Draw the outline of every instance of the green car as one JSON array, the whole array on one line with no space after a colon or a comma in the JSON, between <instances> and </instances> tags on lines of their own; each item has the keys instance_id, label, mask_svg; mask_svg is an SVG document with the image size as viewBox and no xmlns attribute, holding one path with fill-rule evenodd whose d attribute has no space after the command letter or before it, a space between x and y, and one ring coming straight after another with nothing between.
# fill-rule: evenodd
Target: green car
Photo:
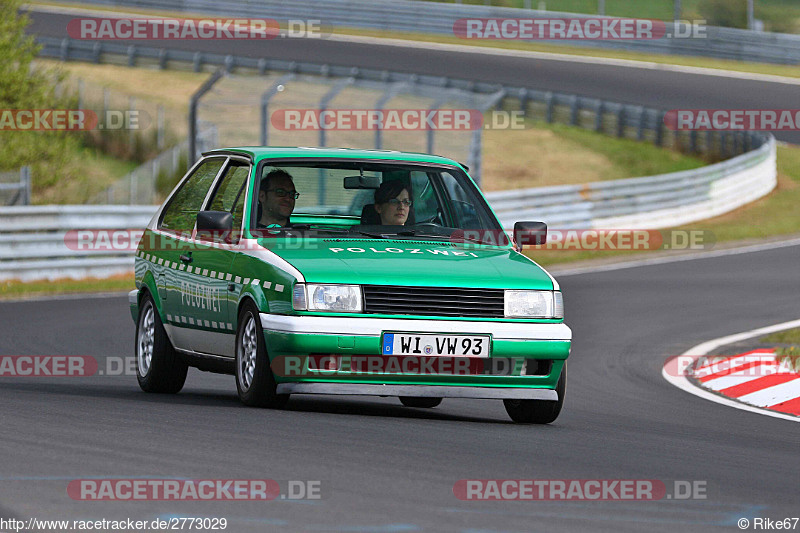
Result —
<instances>
[{"instance_id":1,"label":"green car","mask_svg":"<svg viewBox=\"0 0 800 533\"><path fill-rule=\"evenodd\" d=\"M544 244L547 230L542 222L517 222L512 233L504 229L462 164L439 156L390 151L304 148L244 147L209 151L189 170L147 226L135 257L136 288L128 297L136 329L137 375L143 391L176 394L183 387L189 366L235 376L239 397L247 405L281 408L292 394L324 394L397 396L406 407L437 407L444 397L502 399L509 415L516 422L550 423L559 416L564 400L571 331L563 319L563 302L558 283L543 268L521 253L522 246Z\"/></svg>"}]
</instances>

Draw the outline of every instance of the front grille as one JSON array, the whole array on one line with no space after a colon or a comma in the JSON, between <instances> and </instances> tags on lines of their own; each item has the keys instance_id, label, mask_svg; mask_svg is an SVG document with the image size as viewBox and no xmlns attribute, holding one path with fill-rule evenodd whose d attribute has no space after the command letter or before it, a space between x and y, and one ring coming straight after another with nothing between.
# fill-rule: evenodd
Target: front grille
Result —
<instances>
[{"instance_id":1,"label":"front grille","mask_svg":"<svg viewBox=\"0 0 800 533\"><path fill-rule=\"evenodd\" d=\"M498 289L389 286L363 285L366 313L404 315L415 315L461 317L481 317L504 318L504 289Z\"/></svg>"}]
</instances>

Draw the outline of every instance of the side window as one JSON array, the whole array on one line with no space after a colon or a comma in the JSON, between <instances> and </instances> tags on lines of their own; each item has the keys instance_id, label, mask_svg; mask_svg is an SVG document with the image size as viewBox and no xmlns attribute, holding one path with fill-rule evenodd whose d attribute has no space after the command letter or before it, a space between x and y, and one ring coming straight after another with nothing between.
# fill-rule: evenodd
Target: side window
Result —
<instances>
[{"instance_id":1,"label":"side window","mask_svg":"<svg viewBox=\"0 0 800 533\"><path fill-rule=\"evenodd\" d=\"M414 195L413 199L415 219L416 223L423 222L443 223L441 215L441 209L433 185L425 172L415 171L410 172L410 178Z\"/></svg>"},{"instance_id":2,"label":"side window","mask_svg":"<svg viewBox=\"0 0 800 533\"><path fill-rule=\"evenodd\" d=\"M454 176L447 172L441 174L443 184L449 198L455 227L466 229L480 228L486 225L482 223L479 211L475 204L476 199L471 194L466 191Z\"/></svg>"},{"instance_id":3,"label":"side window","mask_svg":"<svg viewBox=\"0 0 800 533\"><path fill-rule=\"evenodd\" d=\"M216 176L224 163L225 158L213 158L202 163L184 183L171 199L163 214L159 228L186 236L190 236L195 225L197 214L202 207L203 202Z\"/></svg>"},{"instance_id":4,"label":"side window","mask_svg":"<svg viewBox=\"0 0 800 533\"><path fill-rule=\"evenodd\" d=\"M215 211L223 211L230 212L233 216L233 233L231 242L235 243L239 240L242 222L246 192L246 187L250 173L251 167L242 163L232 162L226 170L224 175L217 189L213 195L208 209Z\"/></svg>"}]
</instances>

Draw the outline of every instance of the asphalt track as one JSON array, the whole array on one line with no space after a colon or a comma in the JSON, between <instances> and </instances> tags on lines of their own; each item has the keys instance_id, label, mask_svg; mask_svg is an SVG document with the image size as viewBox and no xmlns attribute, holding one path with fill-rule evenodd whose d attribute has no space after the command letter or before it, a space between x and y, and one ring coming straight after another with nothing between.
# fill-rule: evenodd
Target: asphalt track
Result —
<instances>
[{"instance_id":1,"label":"asphalt track","mask_svg":"<svg viewBox=\"0 0 800 533\"><path fill-rule=\"evenodd\" d=\"M665 109L795 109L800 107L799 86L751 80L617 66L491 55L476 53L465 54L440 50L347 42L325 39L293 39L250 40L190 41L129 41L134 44L253 57L260 57L364 67L477 80L538 89L558 91ZM48 36L67 37L66 24L77 15L36 12L31 14L32 22L29 31ZM800 131L776 133L778 140L800 144Z\"/></svg>"},{"instance_id":2,"label":"asphalt track","mask_svg":"<svg viewBox=\"0 0 800 533\"><path fill-rule=\"evenodd\" d=\"M800 317L798 293L800 246L758 252L560 277L574 339L566 407L555 424L539 428L510 423L500 401L446 400L435 410L404 409L394 398L295 397L284 412L242 407L236 397L233 378L191 371L184 391L175 397L141 393L133 376L106 375L83 378L1 378L0 391L2 437L0 441L0 516L5 518L120 519L151 520L159 516L227 517L230 531L398 532L659 531L738 531L738 518L768 517L774 519L800 515L797 494L800 469L797 459L800 425L703 401L669 385L660 376L663 360L705 340ZM724 85L706 78L637 71L638 84L602 67L587 75L585 66L493 60L481 66L478 59L433 55L415 64L404 52L373 47L357 55L329 43L310 54L320 60L437 70L531 84L670 108L670 101L693 107L704 100L721 108L737 99L771 108L790 107L796 88L726 79ZM108 358L133 357L133 325L124 296L0 304L0 355L91 355L106 369ZM255 502L84 502L71 500L65 491L70 479L111 478L276 479L285 487L287 480L320 480L322 500ZM707 499L645 502L464 502L453 497L453 485L460 479L656 479L706 482ZM269 52L303 55L301 44ZM53 22L36 15L36 28L42 31ZM237 42L238 53L258 53Z\"/></svg>"},{"instance_id":3,"label":"asphalt track","mask_svg":"<svg viewBox=\"0 0 800 533\"><path fill-rule=\"evenodd\" d=\"M510 424L500 401L450 399L434 410L405 409L393 398L294 397L285 412L247 408L238 403L233 378L191 371L185 390L175 397L141 393L134 376L99 376L80 378L3 378L0 395L3 407L0 500L8 516L70 519L183 516L227 517L232 531L449 531L458 532L593 531L734 531L737 518L797 516L799 424L734 409L696 398L666 383L660 375L664 359L704 340L800 317L797 288L800 246L561 278L574 342L565 410L554 425L539 427ZM134 328L124 296L0 304L0 355L91 355L106 369L106 357L132 357ZM65 492L72 478L176 477L200 479L270 478L285 486L288 480L321 480L322 500L255 502L73 502ZM458 479L658 479L672 488L674 480L706 481L706 500L638 502L472 502L456 500L451 489Z\"/></svg>"}]
</instances>

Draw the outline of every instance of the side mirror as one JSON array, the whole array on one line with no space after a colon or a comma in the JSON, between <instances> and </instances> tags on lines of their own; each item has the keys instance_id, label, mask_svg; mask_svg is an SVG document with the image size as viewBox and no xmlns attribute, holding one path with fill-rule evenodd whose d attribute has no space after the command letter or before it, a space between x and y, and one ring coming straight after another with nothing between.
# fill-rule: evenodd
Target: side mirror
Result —
<instances>
[{"instance_id":1,"label":"side mirror","mask_svg":"<svg viewBox=\"0 0 800 533\"><path fill-rule=\"evenodd\" d=\"M523 222L516 222L514 226L514 240L520 248L527 245L531 245L536 246L545 244L547 236L547 225L543 222L529 221Z\"/></svg>"},{"instance_id":2,"label":"side mirror","mask_svg":"<svg viewBox=\"0 0 800 533\"><path fill-rule=\"evenodd\" d=\"M202 211L197 214L197 237L203 239L207 240L229 242L233 227L233 218L231 212L221 211Z\"/></svg>"}]
</instances>

